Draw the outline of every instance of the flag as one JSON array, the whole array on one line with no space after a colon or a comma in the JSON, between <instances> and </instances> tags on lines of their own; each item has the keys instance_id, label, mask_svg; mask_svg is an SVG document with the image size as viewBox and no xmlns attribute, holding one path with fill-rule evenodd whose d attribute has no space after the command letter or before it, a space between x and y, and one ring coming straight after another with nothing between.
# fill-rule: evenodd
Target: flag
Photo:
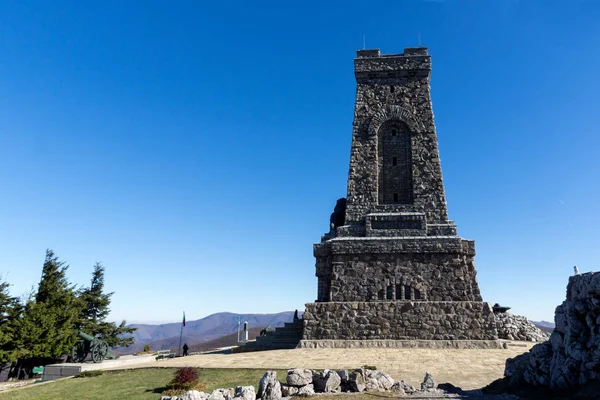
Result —
<instances>
[{"instance_id":1,"label":"flag","mask_svg":"<svg viewBox=\"0 0 600 400\"><path fill-rule=\"evenodd\" d=\"M183 312L183 317L182 326L184 327L186 324L185 312Z\"/></svg>"}]
</instances>

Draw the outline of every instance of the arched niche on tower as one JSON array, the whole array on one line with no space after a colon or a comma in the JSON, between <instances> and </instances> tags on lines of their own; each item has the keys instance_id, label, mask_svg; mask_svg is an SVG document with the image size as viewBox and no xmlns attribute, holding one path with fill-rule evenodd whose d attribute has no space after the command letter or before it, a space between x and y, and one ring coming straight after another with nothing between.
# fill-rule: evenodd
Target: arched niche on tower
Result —
<instances>
[{"instance_id":1,"label":"arched niche on tower","mask_svg":"<svg viewBox=\"0 0 600 400\"><path fill-rule=\"evenodd\" d=\"M386 121L381 124L377 132L377 169L378 205L395 204L402 205L413 204L414 200L413 181L412 156L411 130L407 124L400 119L394 118Z\"/></svg>"}]
</instances>

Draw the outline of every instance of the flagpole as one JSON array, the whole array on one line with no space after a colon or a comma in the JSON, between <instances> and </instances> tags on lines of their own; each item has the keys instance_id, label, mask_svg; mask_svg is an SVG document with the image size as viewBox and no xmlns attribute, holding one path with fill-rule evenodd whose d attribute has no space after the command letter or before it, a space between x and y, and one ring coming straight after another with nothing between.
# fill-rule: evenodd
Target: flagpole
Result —
<instances>
[{"instance_id":1,"label":"flagpole","mask_svg":"<svg viewBox=\"0 0 600 400\"><path fill-rule=\"evenodd\" d=\"M183 320L180 333L180 337L178 349L177 354L177 356L180 356L181 346L182 338L183 328L185 325L185 311L183 314Z\"/></svg>"}]
</instances>

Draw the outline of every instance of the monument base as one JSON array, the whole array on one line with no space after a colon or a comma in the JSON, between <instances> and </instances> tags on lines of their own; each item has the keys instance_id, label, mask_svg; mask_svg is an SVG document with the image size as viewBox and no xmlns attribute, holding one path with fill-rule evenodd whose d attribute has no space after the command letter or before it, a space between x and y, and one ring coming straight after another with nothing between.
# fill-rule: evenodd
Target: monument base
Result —
<instances>
[{"instance_id":1,"label":"monument base","mask_svg":"<svg viewBox=\"0 0 600 400\"><path fill-rule=\"evenodd\" d=\"M429 340L456 341L462 340L475 341L496 341L499 337L491 304L479 301L425 301L395 300L393 301L344 302L323 302L306 304L306 310L303 316L304 324L303 341L374 341L400 341Z\"/></svg>"},{"instance_id":2,"label":"monument base","mask_svg":"<svg viewBox=\"0 0 600 400\"><path fill-rule=\"evenodd\" d=\"M311 349L326 348L340 348L344 349L357 348L396 348L400 349L407 348L438 349L504 349L508 348L508 343L500 340L301 340L297 348L307 348Z\"/></svg>"}]
</instances>

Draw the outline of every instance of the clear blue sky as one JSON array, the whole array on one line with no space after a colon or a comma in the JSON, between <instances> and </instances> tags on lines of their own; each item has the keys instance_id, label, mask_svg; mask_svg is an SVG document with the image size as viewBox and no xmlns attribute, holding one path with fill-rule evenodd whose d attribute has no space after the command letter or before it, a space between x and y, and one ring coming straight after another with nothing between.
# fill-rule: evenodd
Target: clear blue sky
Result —
<instances>
[{"instance_id":1,"label":"clear blue sky","mask_svg":"<svg viewBox=\"0 0 600 400\"><path fill-rule=\"evenodd\" d=\"M418 35L433 56L432 93L450 216L457 223L460 236L476 240L478 281L485 300L513 306L513 311L533 319L553 320L554 307L564 300L566 282L575 263L582 271L599 270L600 200L598 152L600 117L600 1L587 0L403 1L235 2L89 1L0 2L0 271L12 284L12 294L21 295L39 282L46 247L70 264L68 276L75 284L88 284L94 261L105 263L107 289L114 292L111 318L132 321L178 321L184 309L189 321L220 311L247 313L300 309L317 297L312 246L328 228L328 219L337 198L345 196L355 89L352 60L366 37L366 47L393 53L418 44Z\"/></svg>"}]
</instances>

